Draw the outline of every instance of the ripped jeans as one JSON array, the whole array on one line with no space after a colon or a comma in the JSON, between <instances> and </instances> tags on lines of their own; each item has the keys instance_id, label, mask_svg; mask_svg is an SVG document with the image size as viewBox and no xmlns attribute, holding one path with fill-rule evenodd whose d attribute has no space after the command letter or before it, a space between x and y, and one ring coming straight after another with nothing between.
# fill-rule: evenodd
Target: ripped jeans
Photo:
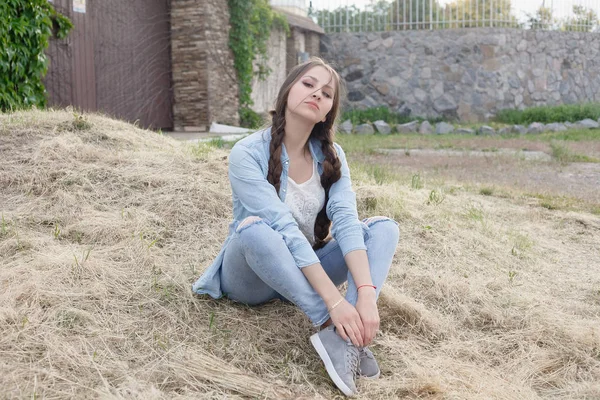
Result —
<instances>
[{"instance_id":1,"label":"ripped jeans","mask_svg":"<svg viewBox=\"0 0 600 400\"><path fill-rule=\"evenodd\" d=\"M320 326L329 319L327 306L297 266L281 235L259 218L251 217L241 222L225 251L221 272L221 289L230 299L250 305L257 305L273 299L289 300L298 306L308 317L315 326ZM393 220L383 217L373 217L363 220L363 230L372 281L378 296L387 276L399 239L398 224ZM337 287L348 280L346 300L355 306L358 298L357 288L337 242L333 239L315 252L324 270Z\"/></svg>"}]
</instances>

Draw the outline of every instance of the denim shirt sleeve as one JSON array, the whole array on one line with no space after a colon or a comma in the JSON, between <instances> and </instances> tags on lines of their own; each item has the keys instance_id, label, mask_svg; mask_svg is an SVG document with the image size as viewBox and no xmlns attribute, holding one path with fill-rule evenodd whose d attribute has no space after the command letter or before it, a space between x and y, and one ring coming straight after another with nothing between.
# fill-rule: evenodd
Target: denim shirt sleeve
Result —
<instances>
[{"instance_id":1,"label":"denim shirt sleeve","mask_svg":"<svg viewBox=\"0 0 600 400\"><path fill-rule=\"evenodd\" d=\"M274 188L263 175L259 162L252 153L251 149L246 146L239 144L234 146L229 156L229 177L233 194L239 201L251 216L257 216L263 219L273 229L281 234L295 261L298 268L309 266L320 262L310 244L299 228L289 208L282 202Z\"/></svg>"},{"instance_id":2,"label":"denim shirt sleeve","mask_svg":"<svg viewBox=\"0 0 600 400\"><path fill-rule=\"evenodd\" d=\"M339 145L335 144L334 145L341 163L341 178L330 187L329 198L326 211L329 218L332 222L332 236L337 241L344 256L348 253L355 250L366 250L362 225L358 218L356 203L356 195L352 188L349 169L346 159L345 154Z\"/></svg>"}]
</instances>

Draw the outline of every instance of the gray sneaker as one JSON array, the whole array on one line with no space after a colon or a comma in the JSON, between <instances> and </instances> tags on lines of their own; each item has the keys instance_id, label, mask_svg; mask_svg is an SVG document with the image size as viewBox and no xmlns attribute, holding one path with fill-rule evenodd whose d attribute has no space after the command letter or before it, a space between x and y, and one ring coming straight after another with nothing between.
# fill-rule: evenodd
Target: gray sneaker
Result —
<instances>
[{"instance_id":1,"label":"gray sneaker","mask_svg":"<svg viewBox=\"0 0 600 400\"><path fill-rule=\"evenodd\" d=\"M314 334L310 338L312 344L322 360L329 375L337 387L347 396L351 396L357 393L355 379L358 371L359 353L358 349L349 341L347 342L338 335L335 331L335 327L332 325Z\"/></svg>"},{"instance_id":2,"label":"gray sneaker","mask_svg":"<svg viewBox=\"0 0 600 400\"><path fill-rule=\"evenodd\" d=\"M364 348L359 348L359 369L361 378L372 379L377 379L380 375L380 370L372 352L366 347L362 347Z\"/></svg>"}]
</instances>

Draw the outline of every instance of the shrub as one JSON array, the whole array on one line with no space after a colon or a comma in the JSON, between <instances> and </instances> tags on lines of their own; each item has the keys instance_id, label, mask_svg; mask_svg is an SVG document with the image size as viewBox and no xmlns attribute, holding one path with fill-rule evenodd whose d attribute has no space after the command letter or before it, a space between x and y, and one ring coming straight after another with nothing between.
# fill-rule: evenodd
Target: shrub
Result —
<instances>
[{"instance_id":1,"label":"shrub","mask_svg":"<svg viewBox=\"0 0 600 400\"><path fill-rule=\"evenodd\" d=\"M47 71L48 63L44 51L47 47L50 36L54 33L57 38L64 38L73 26L67 18L57 13L48 0L5 0L0 3L0 110L3 111L34 106L46 106L46 93L42 80Z\"/></svg>"},{"instance_id":2,"label":"shrub","mask_svg":"<svg viewBox=\"0 0 600 400\"><path fill-rule=\"evenodd\" d=\"M240 125L245 128L256 129L260 128L264 122L263 117L259 114L247 107L240 107L239 111L240 119Z\"/></svg>"},{"instance_id":3,"label":"shrub","mask_svg":"<svg viewBox=\"0 0 600 400\"><path fill-rule=\"evenodd\" d=\"M496 116L496 121L508 124L519 124L526 125L535 122L545 123L560 122L574 122L589 118L596 120L600 117L600 103L587 103L585 104L574 104L554 106L545 106L528 108L523 110L507 109L499 111Z\"/></svg>"}]
</instances>

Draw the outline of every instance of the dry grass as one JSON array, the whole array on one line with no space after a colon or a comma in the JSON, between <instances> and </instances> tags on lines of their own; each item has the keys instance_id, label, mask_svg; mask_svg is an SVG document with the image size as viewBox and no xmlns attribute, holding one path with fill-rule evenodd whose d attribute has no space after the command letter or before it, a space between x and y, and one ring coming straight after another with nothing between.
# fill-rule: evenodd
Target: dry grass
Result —
<instances>
[{"instance_id":1,"label":"dry grass","mask_svg":"<svg viewBox=\"0 0 600 400\"><path fill-rule=\"evenodd\" d=\"M217 398L332 398L339 396L309 345L310 323L295 307L276 302L254 308L192 295L190 285L218 252L232 214L224 149L192 148L156 134L99 116L89 115L84 125L69 113L35 111L0 116L0 378L1 398L59 399L72 398L128 399ZM353 169L361 216L390 215L400 221L402 238L381 302L382 329L373 348L382 366L382 378L374 382L359 382L360 398L493 399L600 398L600 218L591 214L552 210L494 196L484 196L465 190L444 190L444 202L428 202L433 187L411 188L411 182L377 182L368 171Z\"/></svg>"}]
</instances>

